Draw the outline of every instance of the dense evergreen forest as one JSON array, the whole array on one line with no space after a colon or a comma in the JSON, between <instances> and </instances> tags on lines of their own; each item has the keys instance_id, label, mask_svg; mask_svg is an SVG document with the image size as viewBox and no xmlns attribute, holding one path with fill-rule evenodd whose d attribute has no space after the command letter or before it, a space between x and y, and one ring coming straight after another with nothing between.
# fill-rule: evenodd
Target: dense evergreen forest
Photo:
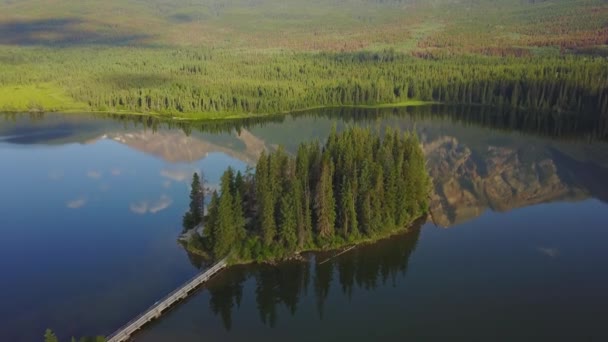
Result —
<instances>
[{"instance_id":1,"label":"dense evergreen forest","mask_svg":"<svg viewBox=\"0 0 608 342\"><path fill-rule=\"evenodd\" d=\"M0 111L50 111L57 110L149 113L198 119L226 118L278 113L322 106L366 106L436 102L452 104L475 104L553 113L591 111L606 114L608 110L608 31L604 22L608 12L608 3L598 0L557 0L535 1L508 0L459 2L440 0L431 3L418 0L362 0L300 1L296 0L170 1L165 0L86 2L67 0L57 4L38 0L0 1Z\"/></svg>"},{"instance_id":2,"label":"dense evergreen forest","mask_svg":"<svg viewBox=\"0 0 608 342\"><path fill-rule=\"evenodd\" d=\"M431 101L454 104L476 104L558 112L595 111L608 114L608 63L604 58L560 57L499 57L477 56L445 57L412 57L390 50L376 52L336 53L236 53L185 49L175 50L125 49L49 51L45 49L21 50L0 50L0 60L9 61L0 77L0 84L6 88L13 84L47 83L52 81L67 92L81 110L138 112L183 115L194 118L210 118L234 115L269 114L321 106L370 105ZM47 109L43 100L26 104L31 109L61 110L61 103ZM9 104L0 103L2 110L18 110Z\"/></svg>"},{"instance_id":3,"label":"dense evergreen forest","mask_svg":"<svg viewBox=\"0 0 608 342\"><path fill-rule=\"evenodd\" d=\"M184 216L185 229L193 229L202 223L203 230L201 238L195 237L189 244L190 248L216 260L227 256L238 261L267 261L285 259L302 251L332 248L380 238L402 230L427 213L430 187L430 179L426 171L424 155L417 139L414 135L387 130L382 137L362 128L351 128L338 134L334 129L323 146L316 143L301 143L295 157L291 157L281 148L274 152L260 155L255 171L243 174L229 169L222 175L220 192L212 192L206 215L202 215L205 192L198 173L193 178L190 209Z\"/></svg>"}]
</instances>

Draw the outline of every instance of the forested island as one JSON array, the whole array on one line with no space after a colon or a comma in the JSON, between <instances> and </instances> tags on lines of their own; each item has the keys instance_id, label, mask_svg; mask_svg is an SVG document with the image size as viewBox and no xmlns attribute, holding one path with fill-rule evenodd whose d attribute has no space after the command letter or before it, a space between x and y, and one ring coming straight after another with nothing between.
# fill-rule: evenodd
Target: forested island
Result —
<instances>
[{"instance_id":1,"label":"forested island","mask_svg":"<svg viewBox=\"0 0 608 342\"><path fill-rule=\"evenodd\" d=\"M260 155L255 171L237 172L230 168L225 171L221 179L219 192L214 190L205 211L205 186L196 172L193 177L190 209L184 216L184 229L203 229L199 233L191 235L187 248L211 260L227 257L234 262L272 262L296 256L303 251L333 249L382 238L403 230L428 212L430 180L426 170L424 156L417 136L388 129L382 136L368 129L351 128L339 133L334 129L322 146L317 142L300 144L295 157L288 155L282 148Z\"/></svg>"}]
</instances>

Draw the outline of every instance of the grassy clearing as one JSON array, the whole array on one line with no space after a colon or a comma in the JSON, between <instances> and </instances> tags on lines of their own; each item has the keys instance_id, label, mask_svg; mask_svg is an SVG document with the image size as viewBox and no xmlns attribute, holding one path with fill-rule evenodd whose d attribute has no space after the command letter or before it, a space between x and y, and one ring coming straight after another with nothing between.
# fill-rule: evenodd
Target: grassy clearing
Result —
<instances>
[{"instance_id":1,"label":"grassy clearing","mask_svg":"<svg viewBox=\"0 0 608 342\"><path fill-rule=\"evenodd\" d=\"M88 107L84 104L76 101L66 94L62 89L51 83L40 83L42 84L27 85L5 86L0 87L0 110L5 111L48 111L71 110L83 110Z\"/></svg>"}]
</instances>

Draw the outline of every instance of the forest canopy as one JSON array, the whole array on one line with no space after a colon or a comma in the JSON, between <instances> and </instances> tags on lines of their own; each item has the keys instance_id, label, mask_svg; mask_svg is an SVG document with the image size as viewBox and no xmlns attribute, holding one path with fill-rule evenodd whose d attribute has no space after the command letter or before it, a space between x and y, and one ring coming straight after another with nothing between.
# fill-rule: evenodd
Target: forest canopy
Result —
<instances>
[{"instance_id":1,"label":"forest canopy","mask_svg":"<svg viewBox=\"0 0 608 342\"><path fill-rule=\"evenodd\" d=\"M608 29L606 25L608 3L600 0L483 0L479 1L355 0L303 1L296 0L174 1L165 0L84 2L80 1L3 0L0 7L0 111L92 111L142 113L198 119L232 118L281 113L315 107L401 105L429 103L470 104L556 113L586 111L608 113Z\"/></svg>"},{"instance_id":2,"label":"forest canopy","mask_svg":"<svg viewBox=\"0 0 608 342\"><path fill-rule=\"evenodd\" d=\"M429 203L430 179L426 171L424 155L415 135L388 130L381 136L368 129L352 128L338 134L334 129L323 146L316 142L300 144L295 157L287 154L282 148L260 156L255 170L243 174L228 168L221 178L220 191L213 191L205 217L201 216L201 187L199 174L194 174L191 198L191 210L185 214L185 228L191 228L202 223L202 234L195 234L188 247L198 249L199 253L216 260L226 257L240 261L267 261L288 258L302 251L333 248L381 238L402 230L427 213ZM198 217L198 221L192 222L191 217Z\"/></svg>"}]
</instances>

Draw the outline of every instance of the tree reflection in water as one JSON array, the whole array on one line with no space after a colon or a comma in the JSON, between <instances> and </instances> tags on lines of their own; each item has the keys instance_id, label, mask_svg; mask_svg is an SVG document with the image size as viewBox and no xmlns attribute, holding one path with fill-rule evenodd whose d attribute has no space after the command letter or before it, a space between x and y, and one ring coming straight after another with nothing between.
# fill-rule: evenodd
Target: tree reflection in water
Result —
<instances>
[{"instance_id":1,"label":"tree reflection in water","mask_svg":"<svg viewBox=\"0 0 608 342\"><path fill-rule=\"evenodd\" d=\"M340 289L350 300L354 289L373 290L378 287L389 285L396 286L400 275L406 275L409 258L415 249L420 233L421 221L407 232L372 244L357 247L339 256L339 251L306 254L304 261L290 261L274 265L255 265L235 266L223 272L211 281L207 287L210 296L209 305L212 312L221 319L224 327L228 332L232 329L232 314L239 310L243 300L245 281L253 280L255 299L260 320L269 327L276 327L280 306L284 307L293 317L297 312L301 299L309 293L310 286L315 297L316 307L319 319L323 320L324 306L331 290ZM195 267L201 264L195 261Z\"/></svg>"}]
</instances>

